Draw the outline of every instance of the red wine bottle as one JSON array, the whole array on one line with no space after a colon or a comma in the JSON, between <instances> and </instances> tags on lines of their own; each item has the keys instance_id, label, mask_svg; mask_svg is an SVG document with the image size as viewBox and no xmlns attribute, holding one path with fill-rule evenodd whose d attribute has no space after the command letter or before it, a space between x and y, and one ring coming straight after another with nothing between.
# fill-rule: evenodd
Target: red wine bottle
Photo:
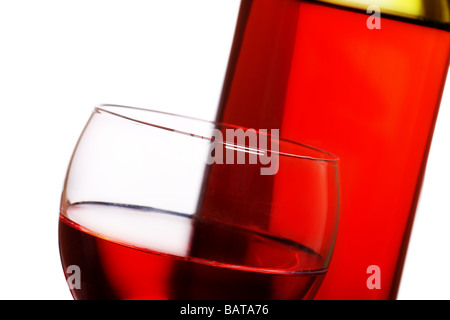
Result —
<instances>
[{"instance_id":1,"label":"red wine bottle","mask_svg":"<svg viewBox=\"0 0 450 320\"><path fill-rule=\"evenodd\" d=\"M340 158L341 196L339 228L335 248L328 272L315 299L395 299L397 293L431 141L448 67L450 44L449 21L449 1L372 1L381 5L369 7L365 1L350 1L242 0L233 44L216 120L257 129L279 129L281 138L302 142L335 154ZM210 181L206 187L204 208L200 215L206 218L213 213L209 208L215 200L206 197L212 193L219 194L226 185L219 181ZM262 192L269 200L276 187L269 176L265 181L241 196L251 199L260 197ZM234 206L234 216L243 221L256 211ZM222 169L225 177L227 167L212 168L216 177ZM376 286L368 286L368 278L375 275ZM378 274L371 274L371 266L377 266ZM221 199L223 205L227 206L227 199Z\"/></svg>"}]
</instances>

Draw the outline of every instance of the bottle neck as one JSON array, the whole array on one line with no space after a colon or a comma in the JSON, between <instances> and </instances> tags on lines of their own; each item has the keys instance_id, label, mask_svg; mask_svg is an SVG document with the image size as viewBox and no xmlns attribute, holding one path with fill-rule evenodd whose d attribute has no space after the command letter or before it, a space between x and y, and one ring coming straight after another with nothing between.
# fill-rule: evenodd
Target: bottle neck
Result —
<instances>
[{"instance_id":1,"label":"bottle neck","mask_svg":"<svg viewBox=\"0 0 450 320\"><path fill-rule=\"evenodd\" d=\"M401 18L418 22L450 31L450 0L435 0L431 1L427 0L314 0L316 1L338 6L350 8L367 12L367 9L371 6L377 6L382 14L394 17Z\"/></svg>"}]
</instances>

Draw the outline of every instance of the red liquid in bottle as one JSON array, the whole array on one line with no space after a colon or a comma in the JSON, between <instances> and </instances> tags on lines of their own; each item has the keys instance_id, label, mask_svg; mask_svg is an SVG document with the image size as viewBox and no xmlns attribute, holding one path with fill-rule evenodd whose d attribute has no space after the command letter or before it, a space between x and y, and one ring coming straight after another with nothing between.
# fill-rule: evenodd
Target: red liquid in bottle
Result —
<instances>
[{"instance_id":1,"label":"red liquid in bottle","mask_svg":"<svg viewBox=\"0 0 450 320\"><path fill-rule=\"evenodd\" d=\"M382 14L381 29L368 29L367 22L369 15L355 10L313 2L286 0L269 0L247 1L243 0L218 115L218 120L258 129L280 129L280 137L309 144L337 155L340 159L341 211L336 245L328 272L315 299L392 299L396 297L435 122L448 66L450 34L440 26L423 24ZM380 268L380 289L369 289L367 268L373 264ZM265 191L269 197L275 187L269 178L266 184L258 185L244 196L251 198ZM243 219L253 211L236 208L235 215ZM206 188L219 193L222 186L212 181ZM205 209L200 215L207 217L210 213ZM224 167L212 170L228 170Z\"/></svg>"}]
</instances>

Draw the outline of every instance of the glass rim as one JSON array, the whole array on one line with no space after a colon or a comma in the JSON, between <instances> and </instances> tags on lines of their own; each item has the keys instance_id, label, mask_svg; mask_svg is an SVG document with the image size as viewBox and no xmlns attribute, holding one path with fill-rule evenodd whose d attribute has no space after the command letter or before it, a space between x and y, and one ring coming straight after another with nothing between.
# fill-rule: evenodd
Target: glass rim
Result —
<instances>
[{"instance_id":1,"label":"glass rim","mask_svg":"<svg viewBox=\"0 0 450 320\"><path fill-rule=\"evenodd\" d=\"M102 112L130 121L136 122L145 125L192 136L212 141L216 139L197 134L190 132L177 130L176 126L170 127L161 125L156 122L154 123L130 116L120 112L115 112L110 109L125 110L131 110L162 115L190 121L199 122L212 125L216 127L226 127L234 129L240 129L244 130L253 129L255 132L260 133L262 129L249 128L242 126L219 121L212 121L185 115L184 115L146 108L113 104L99 104L94 107L94 111L101 114ZM297 158L307 160L326 162L337 164L340 159L335 155L331 153L309 145L295 141L279 137L275 137L279 142L284 144L288 144L298 148L303 148L321 155L321 156L302 155L301 153L293 152L295 153L269 150L267 151L279 153L277 155ZM266 134L269 138L273 138L272 134L267 132ZM223 141L221 142L225 143L228 141Z\"/></svg>"}]
</instances>

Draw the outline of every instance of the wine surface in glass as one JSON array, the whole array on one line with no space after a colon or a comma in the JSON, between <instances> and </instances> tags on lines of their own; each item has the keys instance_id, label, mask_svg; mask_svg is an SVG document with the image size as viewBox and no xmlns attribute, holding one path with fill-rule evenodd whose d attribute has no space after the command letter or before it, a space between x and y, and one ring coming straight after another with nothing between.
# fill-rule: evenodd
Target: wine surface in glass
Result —
<instances>
[{"instance_id":1,"label":"wine surface in glass","mask_svg":"<svg viewBox=\"0 0 450 320\"><path fill-rule=\"evenodd\" d=\"M341 210L336 245L328 272L317 295L316 299L392 299L396 297L433 131L448 67L450 40L448 22L439 18L448 15L448 1L392 1L379 3L396 4L395 8L381 9L380 29L368 27L374 17L366 12L363 1L346 1L242 0L240 12L219 108L217 120L253 128L279 129L282 138L303 142L333 153L340 158ZM379 266L379 287L373 288L367 285L371 265ZM255 193L274 188L267 184L248 191L247 198L253 198ZM414 7L413 2L420 12L416 17L407 11ZM360 7L348 8L338 4L362 3ZM220 193L221 186L212 184L207 187ZM242 219L253 212L242 210L239 215ZM208 209L202 215L209 217Z\"/></svg>"},{"instance_id":2,"label":"wine surface in glass","mask_svg":"<svg viewBox=\"0 0 450 320\"><path fill-rule=\"evenodd\" d=\"M79 270L79 278L71 277L72 273L65 273L74 299L150 299L154 300L177 299L301 299L313 294L326 273L326 269L317 269L323 262L320 256L313 251L297 243L246 230L233 226L210 221L204 221L180 214L163 212L141 207L122 206L100 203L83 203L70 206L60 215L59 230L59 242L62 263L64 270L71 270L69 266L77 266ZM209 250L202 250L200 255L193 252L190 243L191 232L195 229L196 240L208 244ZM245 257L235 255L235 248L244 246L247 248Z\"/></svg>"}]
</instances>

